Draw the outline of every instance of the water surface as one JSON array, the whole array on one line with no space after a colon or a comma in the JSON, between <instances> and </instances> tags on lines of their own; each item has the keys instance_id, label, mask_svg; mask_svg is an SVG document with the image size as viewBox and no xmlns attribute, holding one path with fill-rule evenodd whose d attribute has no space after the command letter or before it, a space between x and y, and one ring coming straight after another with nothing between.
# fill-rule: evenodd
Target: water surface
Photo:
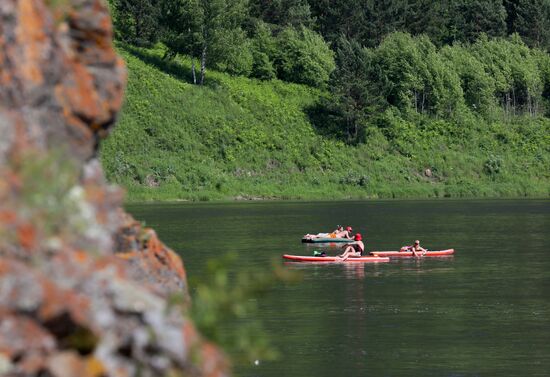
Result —
<instances>
[{"instance_id":1,"label":"water surface","mask_svg":"<svg viewBox=\"0 0 550 377\"><path fill-rule=\"evenodd\" d=\"M541 200L446 201L374 201L165 204L130 205L127 209L138 219L155 228L164 241L183 256L189 276L205 279L205 261L230 251L238 254L240 268L265 267L273 258L285 253L309 255L320 246L300 244L301 234L332 230L337 224L350 225L363 234L367 250L394 250L417 239L428 249L456 248L455 257L395 260L385 264L284 265L303 272L304 278L300 284L282 284L261 299L260 316L281 354L280 360L252 365L235 365L235 374L241 376L497 376L550 376L550 202ZM337 249L328 247L329 253L335 253Z\"/></svg>"}]
</instances>

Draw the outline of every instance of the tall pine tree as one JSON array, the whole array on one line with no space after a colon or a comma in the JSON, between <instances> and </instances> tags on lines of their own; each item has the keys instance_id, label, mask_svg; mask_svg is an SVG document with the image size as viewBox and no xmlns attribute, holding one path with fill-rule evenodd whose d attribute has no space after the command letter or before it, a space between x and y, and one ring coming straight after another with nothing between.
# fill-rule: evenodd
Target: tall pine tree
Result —
<instances>
[{"instance_id":1,"label":"tall pine tree","mask_svg":"<svg viewBox=\"0 0 550 377\"><path fill-rule=\"evenodd\" d=\"M527 45L548 50L550 49L550 0L505 0L504 2L507 12L507 26L509 34L516 33L520 35Z\"/></svg>"},{"instance_id":2,"label":"tall pine tree","mask_svg":"<svg viewBox=\"0 0 550 377\"><path fill-rule=\"evenodd\" d=\"M336 114L342 129L348 142L351 143L358 141L359 136L363 133L367 118L367 112L369 104L369 81L367 76L369 69L369 60L368 51L360 46L360 44L353 40L348 40L344 36L340 36L336 42L336 61L337 67L331 77L330 87L333 98L330 105L332 111Z\"/></svg>"},{"instance_id":3,"label":"tall pine tree","mask_svg":"<svg viewBox=\"0 0 550 377\"><path fill-rule=\"evenodd\" d=\"M158 18L159 16L158 0L112 0L110 1L115 26L116 36L119 39L132 44L143 46L153 45L157 40L159 28Z\"/></svg>"}]
</instances>

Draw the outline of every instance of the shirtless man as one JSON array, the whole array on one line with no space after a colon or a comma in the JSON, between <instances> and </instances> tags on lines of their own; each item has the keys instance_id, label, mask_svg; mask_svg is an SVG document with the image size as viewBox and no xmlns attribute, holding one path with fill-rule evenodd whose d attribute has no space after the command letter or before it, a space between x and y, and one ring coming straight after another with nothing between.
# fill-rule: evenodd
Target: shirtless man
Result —
<instances>
[{"instance_id":1,"label":"shirtless man","mask_svg":"<svg viewBox=\"0 0 550 377\"><path fill-rule=\"evenodd\" d=\"M426 254L427 250L421 247L420 245L420 241L418 240L416 240L412 246L407 246L402 248L401 251L411 251L415 257L422 256Z\"/></svg>"},{"instance_id":2,"label":"shirtless man","mask_svg":"<svg viewBox=\"0 0 550 377\"><path fill-rule=\"evenodd\" d=\"M344 248L344 253L336 257L336 261L344 261L350 257L360 257L364 253L365 247L364 243L362 242L362 238L361 234L357 233L354 237L354 243L345 244L342 248Z\"/></svg>"},{"instance_id":3,"label":"shirtless man","mask_svg":"<svg viewBox=\"0 0 550 377\"><path fill-rule=\"evenodd\" d=\"M336 233L336 238L343 238L352 239L351 232L352 232L352 228L351 226L347 226L345 231L342 227L342 230Z\"/></svg>"}]
</instances>

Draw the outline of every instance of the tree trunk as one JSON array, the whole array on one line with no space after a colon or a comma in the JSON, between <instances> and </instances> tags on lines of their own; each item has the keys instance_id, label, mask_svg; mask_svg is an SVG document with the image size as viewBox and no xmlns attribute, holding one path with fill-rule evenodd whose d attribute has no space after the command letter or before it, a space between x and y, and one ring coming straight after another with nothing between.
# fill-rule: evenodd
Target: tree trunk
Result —
<instances>
[{"instance_id":1,"label":"tree trunk","mask_svg":"<svg viewBox=\"0 0 550 377\"><path fill-rule=\"evenodd\" d=\"M207 44L206 46L206 43L203 47L201 57L201 72L200 85L203 85L204 83L205 74L206 66Z\"/></svg>"},{"instance_id":2,"label":"tree trunk","mask_svg":"<svg viewBox=\"0 0 550 377\"><path fill-rule=\"evenodd\" d=\"M514 116L515 116L516 110L516 102L515 89L516 88L512 87L512 111Z\"/></svg>"},{"instance_id":3,"label":"tree trunk","mask_svg":"<svg viewBox=\"0 0 550 377\"><path fill-rule=\"evenodd\" d=\"M425 110L425 106L426 94L425 90L423 90L422 95L421 111L423 114Z\"/></svg>"},{"instance_id":4,"label":"tree trunk","mask_svg":"<svg viewBox=\"0 0 550 377\"><path fill-rule=\"evenodd\" d=\"M140 40L141 33L141 18L139 14L135 13L134 16L135 25L134 36L134 42Z\"/></svg>"},{"instance_id":5,"label":"tree trunk","mask_svg":"<svg viewBox=\"0 0 550 377\"><path fill-rule=\"evenodd\" d=\"M192 55L191 59L192 61L192 72L193 84L196 85L197 83L196 75L195 64L195 59Z\"/></svg>"}]
</instances>

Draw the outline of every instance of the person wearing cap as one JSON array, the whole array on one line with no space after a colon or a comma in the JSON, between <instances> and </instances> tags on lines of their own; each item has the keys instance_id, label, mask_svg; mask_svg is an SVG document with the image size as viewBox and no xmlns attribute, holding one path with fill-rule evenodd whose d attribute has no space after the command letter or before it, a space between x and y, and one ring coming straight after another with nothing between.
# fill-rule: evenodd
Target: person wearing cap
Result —
<instances>
[{"instance_id":1,"label":"person wearing cap","mask_svg":"<svg viewBox=\"0 0 550 377\"><path fill-rule=\"evenodd\" d=\"M350 257L360 257L364 253L365 247L364 243L363 243L361 234L357 233L354 237L354 242L346 244L342 247L344 249L344 253L336 257L338 261L344 261Z\"/></svg>"}]
</instances>

